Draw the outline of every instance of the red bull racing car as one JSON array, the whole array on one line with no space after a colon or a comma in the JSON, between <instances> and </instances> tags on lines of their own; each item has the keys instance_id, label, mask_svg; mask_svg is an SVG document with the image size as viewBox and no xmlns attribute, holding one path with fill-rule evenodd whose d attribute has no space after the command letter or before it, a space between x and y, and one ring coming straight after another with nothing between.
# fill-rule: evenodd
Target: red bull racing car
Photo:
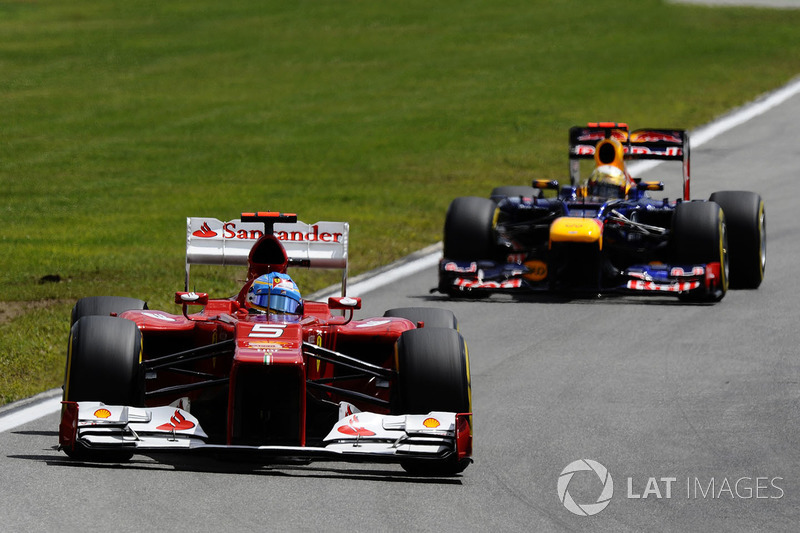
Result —
<instances>
[{"instance_id":1,"label":"red bull racing car","mask_svg":"<svg viewBox=\"0 0 800 533\"><path fill-rule=\"evenodd\" d=\"M73 459L89 461L126 461L135 454L160 455L170 452L203 454L272 463L307 463L313 460L398 463L415 474L454 475L471 463L472 444L470 375L467 348L451 311L432 308L400 308L387 311L383 316L357 320L352 317L362 300L346 296L348 224L336 222L303 223L294 215L266 212L242 214L241 219L225 222L207 218L187 219L186 290L176 293L177 313L149 309L144 301L125 297L92 297L80 299L73 309L59 432L60 447ZM247 265L247 280L238 295L219 299L188 291L191 264ZM320 302L304 300L287 272L288 267L342 268L342 295Z\"/></svg>"},{"instance_id":2,"label":"red bull racing car","mask_svg":"<svg viewBox=\"0 0 800 533\"><path fill-rule=\"evenodd\" d=\"M766 258L766 223L764 202L757 193L745 191L721 191L712 194L708 201L690 201L689 132L682 130L654 129L629 130L625 123L591 123L569 129L570 184L562 187L556 181L534 180L531 186L506 186L494 188L490 198L458 197L449 206L444 227L444 252L439 267L438 291L456 297L479 297L498 292L616 293L675 295L686 301L715 302L722 299L729 287L756 289L763 280ZM632 178L625 163L639 158L682 162L683 172L683 196L673 201L652 197L652 191L663 191L664 183ZM582 159L594 160L594 168L586 180L580 177Z\"/></svg>"}]
</instances>

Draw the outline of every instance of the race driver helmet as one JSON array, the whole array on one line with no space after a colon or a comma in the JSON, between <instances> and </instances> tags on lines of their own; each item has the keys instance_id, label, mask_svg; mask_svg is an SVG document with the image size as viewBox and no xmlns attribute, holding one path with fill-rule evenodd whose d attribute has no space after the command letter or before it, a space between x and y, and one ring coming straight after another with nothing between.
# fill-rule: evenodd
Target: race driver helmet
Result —
<instances>
[{"instance_id":1,"label":"race driver helmet","mask_svg":"<svg viewBox=\"0 0 800 533\"><path fill-rule=\"evenodd\" d=\"M245 305L251 312L280 314L303 315L303 301L298 287L288 274L274 272L258 277L249 288L246 298Z\"/></svg>"},{"instance_id":2,"label":"race driver helmet","mask_svg":"<svg viewBox=\"0 0 800 533\"><path fill-rule=\"evenodd\" d=\"M588 179L586 195L589 196L608 198L625 198L627 193L627 180L624 172L614 165L600 165L594 169Z\"/></svg>"}]
</instances>

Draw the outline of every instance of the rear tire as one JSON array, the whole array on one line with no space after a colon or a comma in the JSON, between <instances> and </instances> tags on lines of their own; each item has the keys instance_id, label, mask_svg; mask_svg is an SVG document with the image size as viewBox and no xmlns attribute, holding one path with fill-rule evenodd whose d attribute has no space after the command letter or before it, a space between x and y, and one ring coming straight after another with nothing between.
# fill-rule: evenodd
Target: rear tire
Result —
<instances>
[{"instance_id":1,"label":"rear tire","mask_svg":"<svg viewBox=\"0 0 800 533\"><path fill-rule=\"evenodd\" d=\"M140 406L144 405L142 383L140 376L141 334L135 322L110 316L85 316L77 321L71 328L65 375L63 401L97 401L110 405ZM119 462L129 460L133 453L128 451L93 450L77 447L73 450L65 450L70 457L83 460Z\"/></svg>"},{"instance_id":2,"label":"rear tire","mask_svg":"<svg viewBox=\"0 0 800 533\"><path fill-rule=\"evenodd\" d=\"M385 317L402 317L415 323L423 322L425 328L441 328L458 329L458 322L453 312L446 309L422 307L407 307L387 310L384 314Z\"/></svg>"},{"instance_id":3,"label":"rear tire","mask_svg":"<svg viewBox=\"0 0 800 533\"><path fill-rule=\"evenodd\" d=\"M112 296L96 296L79 299L73 308L71 318L71 325L75 324L79 319L85 316L106 316L117 315L128 310L138 310L147 309L147 304L143 301L135 298Z\"/></svg>"},{"instance_id":4,"label":"rear tire","mask_svg":"<svg viewBox=\"0 0 800 533\"><path fill-rule=\"evenodd\" d=\"M445 259L475 261L493 258L495 249L494 220L496 205L491 199L476 197L458 197L452 201L447 211L444 229L444 247L443 254Z\"/></svg>"},{"instance_id":5,"label":"rear tire","mask_svg":"<svg viewBox=\"0 0 800 533\"><path fill-rule=\"evenodd\" d=\"M539 197L540 193L538 189L531 186L500 186L493 189L490 196L491 200L497 203L501 200L508 197L522 197L535 198Z\"/></svg>"},{"instance_id":6,"label":"rear tire","mask_svg":"<svg viewBox=\"0 0 800 533\"><path fill-rule=\"evenodd\" d=\"M747 191L720 191L712 194L710 200L720 205L723 210L728 231L730 266L730 287L740 289L757 289L763 280L766 261L766 226L765 205L762 199L758 194Z\"/></svg>"},{"instance_id":7,"label":"rear tire","mask_svg":"<svg viewBox=\"0 0 800 533\"><path fill-rule=\"evenodd\" d=\"M699 297L693 294L683 294L683 298L691 301L696 300L717 302L723 298L728 288L729 268L727 231L724 214L719 205L713 202L689 202L679 204L675 211L672 228L672 243L674 247L676 262L680 264L705 264L713 262L720 263L722 280L712 293Z\"/></svg>"},{"instance_id":8,"label":"rear tire","mask_svg":"<svg viewBox=\"0 0 800 533\"><path fill-rule=\"evenodd\" d=\"M398 380L397 409L398 414L426 414L432 411L471 413L471 390L468 353L464 339L456 330L447 328L426 328L404 331L397 343ZM416 475L454 475L463 471L472 459L459 459L454 456L442 461L407 461L400 464L405 470Z\"/></svg>"}]
</instances>

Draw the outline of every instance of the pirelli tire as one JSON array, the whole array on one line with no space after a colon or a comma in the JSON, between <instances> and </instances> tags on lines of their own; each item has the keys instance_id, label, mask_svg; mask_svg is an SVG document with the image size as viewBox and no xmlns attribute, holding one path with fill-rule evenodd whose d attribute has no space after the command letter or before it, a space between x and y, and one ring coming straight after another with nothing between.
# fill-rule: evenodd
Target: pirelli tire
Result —
<instances>
[{"instance_id":1,"label":"pirelli tire","mask_svg":"<svg viewBox=\"0 0 800 533\"><path fill-rule=\"evenodd\" d=\"M730 287L737 289L757 289L763 280L765 271L767 242L765 205L763 199L756 193L748 191L720 191L712 194L709 200L717 203L723 210L728 231L728 253L730 260Z\"/></svg>"},{"instance_id":2,"label":"pirelli tire","mask_svg":"<svg viewBox=\"0 0 800 533\"><path fill-rule=\"evenodd\" d=\"M495 238L494 225L496 205L491 199L476 197L458 197L452 201L447 211L444 227L443 254L445 259L474 261L492 259L495 254Z\"/></svg>"},{"instance_id":3,"label":"pirelli tire","mask_svg":"<svg viewBox=\"0 0 800 533\"><path fill-rule=\"evenodd\" d=\"M467 345L459 332L451 328L425 327L404 332L396 344L398 379L396 401L398 414L426 414L432 411L442 411L458 413L471 413L471 388ZM410 473L420 475L454 475L463 471L472 460L452 456L440 461L423 460L400 463Z\"/></svg>"},{"instance_id":4,"label":"pirelli tire","mask_svg":"<svg viewBox=\"0 0 800 533\"><path fill-rule=\"evenodd\" d=\"M720 262L721 278L710 292L702 294L694 291L682 294L681 298L688 301L699 301L716 302L721 300L727 292L729 276L728 237L723 209L714 202L684 202L676 207L672 227L672 243L677 264L706 264L714 262Z\"/></svg>"},{"instance_id":5,"label":"pirelli tire","mask_svg":"<svg viewBox=\"0 0 800 533\"><path fill-rule=\"evenodd\" d=\"M128 297L110 296L95 296L91 297L86 297L78 300L72 310L70 325L75 324L79 319L85 316L106 316L117 315L125 311L147 309L147 304L142 300Z\"/></svg>"},{"instance_id":6,"label":"pirelli tire","mask_svg":"<svg viewBox=\"0 0 800 533\"><path fill-rule=\"evenodd\" d=\"M423 307L408 307L387 310L384 314L385 317L400 317L411 321L417 324L421 322L425 328L443 328L458 329L458 322L453 312L447 309Z\"/></svg>"},{"instance_id":7,"label":"pirelli tire","mask_svg":"<svg viewBox=\"0 0 800 533\"><path fill-rule=\"evenodd\" d=\"M530 186L501 186L499 187L495 187L492 191L490 197L496 203L505 198L512 197L520 197L535 198L539 197L540 192L537 188Z\"/></svg>"},{"instance_id":8,"label":"pirelli tire","mask_svg":"<svg viewBox=\"0 0 800 533\"><path fill-rule=\"evenodd\" d=\"M83 316L71 327L65 373L63 401L98 401L110 405L144 406L144 390L140 371L142 339L136 323L125 319L108 316ZM65 450L70 457L86 460L119 462L129 460L133 452L112 450L93 450L76 446L75 450Z\"/></svg>"}]
</instances>

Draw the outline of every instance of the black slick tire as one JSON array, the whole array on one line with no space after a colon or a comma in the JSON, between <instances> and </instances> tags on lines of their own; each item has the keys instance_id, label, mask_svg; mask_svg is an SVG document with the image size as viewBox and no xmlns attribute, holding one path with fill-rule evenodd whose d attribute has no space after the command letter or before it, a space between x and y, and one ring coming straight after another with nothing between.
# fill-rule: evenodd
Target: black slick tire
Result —
<instances>
[{"instance_id":1,"label":"black slick tire","mask_svg":"<svg viewBox=\"0 0 800 533\"><path fill-rule=\"evenodd\" d=\"M106 316L117 315L128 310L138 310L147 309L146 302L134 298L114 296L94 296L92 297L86 297L78 300L72 310L70 325L72 325L84 316Z\"/></svg>"},{"instance_id":2,"label":"black slick tire","mask_svg":"<svg viewBox=\"0 0 800 533\"><path fill-rule=\"evenodd\" d=\"M509 197L520 197L535 198L539 197L540 192L537 188L529 186L500 186L494 188L491 193L490 197L494 202L498 202L503 199Z\"/></svg>"},{"instance_id":3,"label":"black slick tire","mask_svg":"<svg viewBox=\"0 0 800 533\"><path fill-rule=\"evenodd\" d=\"M758 194L748 191L720 191L712 194L709 200L718 203L724 211L728 234L730 265L730 287L737 289L755 289L759 287L764 277L766 262L766 218L764 201Z\"/></svg>"},{"instance_id":4,"label":"black slick tire","mask_svg":"<svg viewBox=\"0 0 800 533\"><path fill-rule=\"evenodd\" d=\"M387 310L384 314L385 317L399 317L407 319L415 323L422 322L425 328L443 328L458 329L458 322L453 312L446 309L422 307L408 307Z\"/></svg>"},{"instance_id":5,"label":"black slick tire","mask_svg":"<svg viewBox=\"0 0 800 533\"><path fill-rule=\"evenodd\" d=\"M134 322L120 318L105 316L84 316L71 327L66 365L63 397L64 401L97 401L110 405L143 406L143 391L140 370L141 344L141 333ZM70 457L85 460L121 462L130 459L132 452L112 450L91 450L77 446L74 450L65 450Z\"/></svg>"},{"instance_id":6,"label":"black slick tire","mask_svg":"<svg viewBox=\"0 0 800 533\"><path fill-rule=\"evenodd\" d=\"M496 205L491 199L476 197L457 197L451 203L447 212L444 227L444 247L443 254L445 259L474 261L492 259L494 255L495 240L494 235L494 220Z\"/></svg>"},{"instance_id":7,"label":"black slick tire","mask_svg":"<svg viewBox=\"0 0 800 533\"><path fill-rule=\"evenodd\" d=\"M694 301L698 300L715 302L721 300L725 295L728 289L729 267L727 231L724 214L720 206L714 202L686 202L677 206L673 220L672 231L672 244L674 249L676 262L680 264L720 263L722 280L718 282L716 287L712 292L701 297L691 293L681 296L688 301Z\"/></svg>"},{"instance_id":8,"label":"black slick tire","mask_svg":"<svg viewBox=\"0 0 800 533\"><path fill-rule=\"evenodd\" d=\"M456 330L448 328L425 328L404 331L397 343L398 391L396 397L398 414L426 414L432 411L471 413L471 390L468 353L464 339ZM441 461L407 461L401 464L406 471L416 475L454 475L463 471L472 460L450 457Z\"/></svg>"}]
</instances>

